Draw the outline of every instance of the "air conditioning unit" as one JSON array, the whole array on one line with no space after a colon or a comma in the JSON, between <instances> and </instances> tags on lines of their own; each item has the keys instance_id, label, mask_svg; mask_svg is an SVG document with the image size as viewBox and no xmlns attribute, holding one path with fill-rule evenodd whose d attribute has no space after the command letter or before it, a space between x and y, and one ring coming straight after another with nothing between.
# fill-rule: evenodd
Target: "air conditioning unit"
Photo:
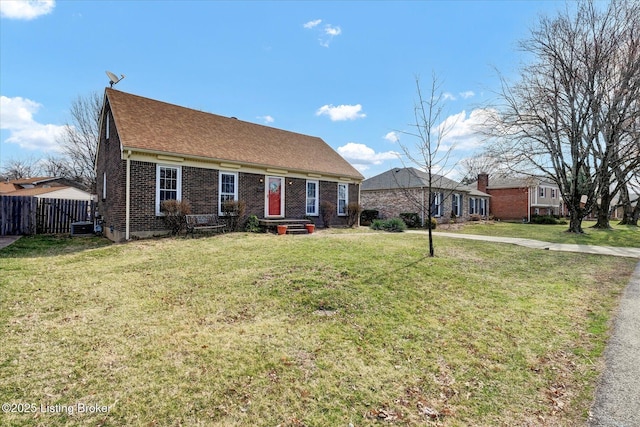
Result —
<instances>
[{"instance_id":1,"label":"air conditioning unit","mask_svg":"<svg viewBox=\"0 0 640 427\"><path fill-rule=\"evenodd\" d=\"M82 221L76 222L71 224L71 235L74 236L86 235L90 235L94 233L94 225L92 221Z\"/></svg>"}]
</instances>

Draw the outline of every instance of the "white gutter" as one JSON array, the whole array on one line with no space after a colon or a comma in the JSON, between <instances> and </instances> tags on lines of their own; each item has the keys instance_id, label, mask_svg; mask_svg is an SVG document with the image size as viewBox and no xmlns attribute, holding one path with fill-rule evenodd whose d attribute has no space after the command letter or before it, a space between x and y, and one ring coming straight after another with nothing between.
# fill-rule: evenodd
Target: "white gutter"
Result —
<instances>
[{"instance_id":1,"label":"white gutter","mask_svg":"<svg viewBox=\"0 0 640 427\"><path fill-rule=\"evenodd\" d=\"M126 158L126 184L125 207L125 240L129 241L130 237L130 164L131 150L128 150Z\"/></svg>"}]
</instances>

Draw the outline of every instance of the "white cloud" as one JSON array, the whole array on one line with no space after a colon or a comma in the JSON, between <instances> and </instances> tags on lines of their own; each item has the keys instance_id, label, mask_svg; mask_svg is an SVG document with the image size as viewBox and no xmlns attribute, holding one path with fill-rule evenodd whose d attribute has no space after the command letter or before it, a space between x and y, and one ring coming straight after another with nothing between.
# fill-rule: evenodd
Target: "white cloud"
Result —
<instances>
[{"instance_id":1,"label":"white cloud","mask_svg":"<svg viewBox=\"0 0 640 427\"><path fill-rule=\"evenodd\" d=\"M337 152L348 161L357 169L362 172L367 169L372 165L378 165L382 163L386 160L398 159L400 155L399 153L392 151L377 153L371 148L364 144L350 142L345 145L337 148Z\"/></svg>"},{"instance_id":2,"label":"white cloud","mask_svg":"<svg viewBox=\"0 0 640 427\"><path fill-rule=\"evenodd\" d=\"M467 99L472 97L476 95L475 94L473 91L465 91L458 94L464 99Z\"/></svg>"},{"instance_id":3,"label":"white cloud","mask_svg":"<svg viewBox=\"0 0 640 427\"><path fill-rule=\"evenodd\" d=\"M315 27L321 23L322 21L321 19L317 19L317 20L310 21L304 24L303 27L307 29L311 29Z\"/></svg>"},{"instance_id":4,"label":"white cloud","mask_svg":"<svg viewBox=\"0 0 640 427\"><path fill-rule=\"evenodd\" d=\"M5 142L16 144L23 148L31 150L56 151L60 150L57 140L61 137L64 131L64 126L60 126L51 124L42 124L37 122L33 119L33 115L39 110L41 104L31 100L19 97L12 98L0 96L0 128L4 130L9 130L10 135Z\"/></svg>"},{"instance_id":5,"label":"white cloud","mask_svg":"<svg viewBox=\"0 0 640 427\"><path fill-rule=\"evenodd\" d=\"M442 96L444 101L451 100L456 100L455 96L452 94L448 92L444 92Z\"/></svg>"},{"instance_id":6,"label":"white cloud","mask_svg":"<svg viewBox=\"0 0 640 427\"><path fill-rule=\"evenodd\" d=\"M274 122L275 120L272 116L268 115L264 115L266 116L257 116L257 118L264 121L264 123L269 124Z\"/></svg>"},{"instance_id":7,"label":"white cloud","mask_svg":"<svg viewBox=\"0 0 640 427\"><path fill-rule=\"evenodd\" d=\"M384 137L384 139L392 143L396 143L399 141L399 137L396 132L392 131L390 132L388 132Z\"/></svg>"},{"instance_id":8,"label":"white cloud","mask_svg":"<svg viewBox=\"0 0 640 427\"><path fill-rule=\"evenodd\" d=\"M55 6L55 0L0 0L0 16L4 18L30 20L51 13Z\"/></svg>"},{"instance_id":9,"label":"white cloud","mask_svg":"<svg viewBox=\"0 0 640 427\"><path fill-rule=\"evenodd\" d=\"M323 22L322 19L316 19L303 24L303 27L310 30L315 29L318 34L318 40L321 46L328 48L334 37L339 36L342 32L340 27L329 24L325 24L322 28L318 26Z\"/></svg>"},{"instance_id":10,"label":"white cloud","mask_svg":"<svg viewBox=\"0 0 640 427\"><path fill-rule=\"evenodd\" d=\"M329 36L334 37L341 34L341 28L337 26L334 27L329 24L326 24L324 28L324 33Z\"/></svg>"},{"instance_id":11,"label":"white cloud","mask_svg":"<svg viewBox=\"0 0 640 427\"><path fill-rule=\"evenodd\" d=\"M468 115L464 110L457 114L449 116L441 123L435 127L434 132L444 132L443 142L447 145L452 146L456 149L464 150L473 149L481 146L483 142L482 129L487 124L487 119L494 115L496 111L489 109L475 109Z\"/></svg>"},{"instance_id":12,"label":"white cloud","mask_svg":"<svg viewBox=\"0 0 640 427\"><path fill-rule=\"evenodd\" d=\"M366 114L361 112L362 108L361 103L356 105L341 105L337 106L329 105L325 105L319 108L316 112L317 116L325 115L329 116L332 121L336 121L353 120L366 117Z\"/></svg>"}]
</instances>

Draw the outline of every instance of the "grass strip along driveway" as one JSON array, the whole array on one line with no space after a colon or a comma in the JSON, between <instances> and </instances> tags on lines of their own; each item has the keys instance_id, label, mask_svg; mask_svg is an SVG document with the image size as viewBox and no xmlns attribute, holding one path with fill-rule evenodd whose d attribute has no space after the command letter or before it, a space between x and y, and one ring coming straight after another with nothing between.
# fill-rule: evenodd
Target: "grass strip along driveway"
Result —
<instances>
[{"instance_id":1,"label":"grass strip along driveway","mask_svg":"<svg viewBox=\"0 0 640 427\"><path fill-rule=\"evenodd\" d=\"M450 426L521 425L583 425L592 399L612 311L636 263L629 259L533 250L516 246L436 238L437 258L429 258L425 235L374 233L298 236L253 235L240 233L207 238L150 240L110 246L98 239L23 238L0 252L0 399L2 403L35 405L33 413L1 412L0 424L20 426L127 425L299 426L434 425ZM77 412L86 407L108 408L107 412Z\"/></svg>"}]
</instances>

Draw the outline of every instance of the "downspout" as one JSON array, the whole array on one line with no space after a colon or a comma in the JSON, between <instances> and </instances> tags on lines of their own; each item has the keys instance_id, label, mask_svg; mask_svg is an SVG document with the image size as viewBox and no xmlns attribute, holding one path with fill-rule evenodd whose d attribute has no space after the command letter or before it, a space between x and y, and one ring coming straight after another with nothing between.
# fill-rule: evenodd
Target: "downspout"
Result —
<instances>
[{"instance_id":1,"label":"downspout","mask_svg":"<svg viewBox=\"0 0 640 427\"><path fill-rule=\"evenodd\" d=\"M527 216L529 224L531 221L531 187L528 187L528 193L527 197L528 203Z\"/></svg>"},{"instance_id":2,"label":"downspout","mask_svg":"<svg viewBox=\"0 0 640 427\"><path fill-rule=\"evenodd\" d=\"M128 150L126 158L126 184L125 207L125 240L129 241L130 237L130 162L131 150Z\"/></svg>"}]
</instances>

